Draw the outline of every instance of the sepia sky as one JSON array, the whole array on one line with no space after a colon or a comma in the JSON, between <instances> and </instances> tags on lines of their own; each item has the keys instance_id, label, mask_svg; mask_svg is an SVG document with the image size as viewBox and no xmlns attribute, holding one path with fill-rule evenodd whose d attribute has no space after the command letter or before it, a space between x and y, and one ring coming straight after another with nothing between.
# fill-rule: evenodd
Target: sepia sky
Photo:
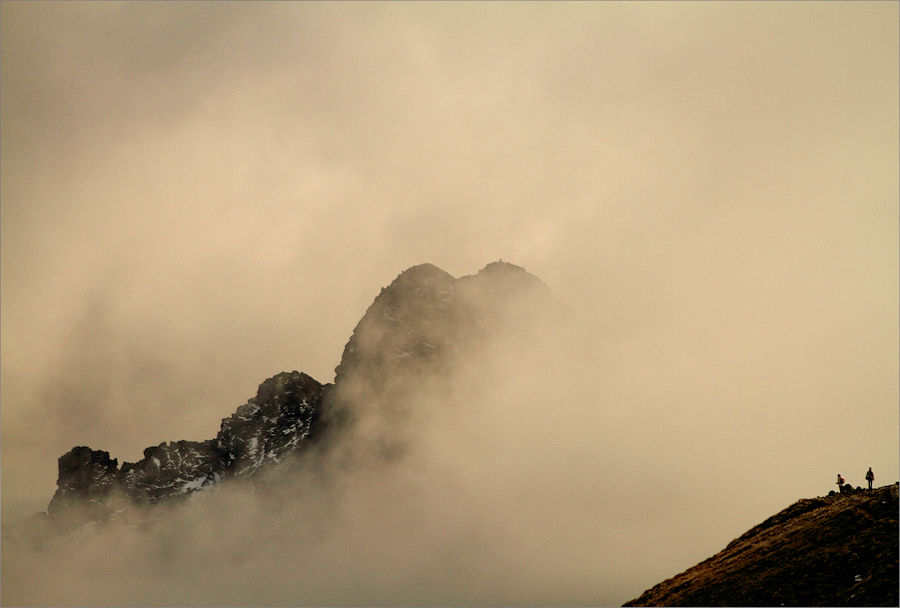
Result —
<instances>
[{"instance_id":1,"label":"sepia sky","mask_svg":"<svg viewBox=\"0 0 900 608\"><path fill-rule=\"evenodd\" d=\"M898 3L22 3L2 2L2 179L0 179L2 514L4 522L45 509L55 489L57 458L77 444L107 451L121 463L166 440L207 440L266 377L296 369L329 383L352 330L378 292L406 268L427 261L460 278L502 258L538 276L579 315L584 330L544 370L555 391L540 407L557 422L544 445L510 439L517 460L567 466L579 500L614 510L608 489L636 492L656 544L637 545L620 558L614 546L599 547L617 580L597 580L598 599L619 603L713 554L749 528L797 500L833 490L837 472L858 486L871 465L879 486L900 480L900 259L900 164ZM479 419L480 434L542 433L534 422L500 414ZM470 453L450 460L475 471L480 464ZM564 445L566 456L545 461L542 454ZM474 472L465 478L472 493L484 481ZM557 491L571 487L550 467ZM562 551L547 536L547 554ZM627 525L642 527L632 510Z\"/></svg>"}]
</instances>

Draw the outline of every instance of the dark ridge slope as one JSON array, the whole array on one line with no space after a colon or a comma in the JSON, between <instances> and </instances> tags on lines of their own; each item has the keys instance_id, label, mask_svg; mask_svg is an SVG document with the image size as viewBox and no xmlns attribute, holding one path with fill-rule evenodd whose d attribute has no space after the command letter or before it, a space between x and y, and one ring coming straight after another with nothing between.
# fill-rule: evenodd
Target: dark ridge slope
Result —
<instances>
[{"instance_id":1,"label":"dark ridge slope","mask_svg":"<svg viewBox=\"0 0 900 608\"><path fill-rule=\"evenodd\" d=\"M721 552L682 573L651 588L624 606L898 606L900 582L898 572L898 484L875 489L802 500L763 522L732 542Z\"/></svg>"},{"instance_id":2,"label":"dark ridge slope","mask_svg":"<svg viewBox=\"0 0 900 608\"><path fill-rule=\"evenodd\" d=\"M378 295L355 328L336 369L335 386L325 403L324 414L329 427L342 429L346 435L360 428L361 420L365 417L365 427L346 448L359 451L363 460L383 458L391 460L402 456L409 438L403 436L411 408L419 405L412 396L450 378L463 360L470 360L495 339L517 332L532 337L541 325L561 318L565 311L543 282L520 267L504 262L493 262L474 275L457 279L431 264L423 264L404 271Z\"/></svg>"}]
</instances>

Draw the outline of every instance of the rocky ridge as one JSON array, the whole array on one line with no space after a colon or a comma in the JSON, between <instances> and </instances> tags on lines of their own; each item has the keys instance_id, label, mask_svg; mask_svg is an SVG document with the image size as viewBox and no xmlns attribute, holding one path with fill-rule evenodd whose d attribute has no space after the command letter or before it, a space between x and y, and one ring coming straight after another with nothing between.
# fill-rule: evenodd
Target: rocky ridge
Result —
<instances>
[{"instance_id":1,"label":"rocky ridge","mask_svg":"<svg viewBox=\"0 0 900 608\"><path fill-rule=\"evenodd\" d=\"M227 478L250 478L268 466L280 464L309 443L325 386L303 373L294 371L281 373L262 382L256 395L229 417L222 420L221 429L215 438L203 442L189 441L166 442L144 449L144 459L134 463L125 462L119 469L117 459L111 459L108 452L83 446L76 447L59 459L58 488L48 507L49 516L61 515L73 507L87 508L89 519L102 519L113 516L127 505L149 505L186 496L213 486Z\"/></svg>"},{"instance_id":2,"label":"rocky ridge","mask_svg":"<svg viewBox=\"0 0 900 608\"><path fill-rule=\"evenodd\" d=\"M222 421L217 437L204 441L174 441L146 448L140 462L119 464L108 452L79 445L59 459L58 488L46 511L51 520L78 511L77 521L111 519L130 507L171 503L231 480L253 481L320 446L323 453L341 435L349 434L363 415L374 413L381 423L368 440L382 457L390 458L402 453L402 441L390 429L408 404L404 399L422 380L436 376L491 337L525 319L521 310L558 315L564 311L544 283L520 267L500 261L488 265L477 274L457 279L432 264L423 264L404 271L378 295L356 327L345 348L333 384L323 384L298 371L280 373L262 382L255 396Z\"/></svg>"},{"instance_id":3,"label":"rocky ridge","mask_svg":"<svg viewBox=\"0 0 900 608\"><path fill-rule=\"evenodd\" d=\"M898 606L900 583L898 565L898 483L871 490L851 490L823 497L801 500L761 523L730 543L724 550L695 566L651 588L624 606Z\"/></svg>"}]
</instances>

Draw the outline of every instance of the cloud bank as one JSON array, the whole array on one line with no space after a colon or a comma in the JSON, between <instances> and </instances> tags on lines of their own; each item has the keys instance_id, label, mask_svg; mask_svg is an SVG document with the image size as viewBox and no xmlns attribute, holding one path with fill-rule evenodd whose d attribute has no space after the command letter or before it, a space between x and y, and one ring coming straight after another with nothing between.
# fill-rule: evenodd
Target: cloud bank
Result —
<instances>
[{"instance_id":1,"label":"cloud bank","mask_svg":"<svg viewBox=\"0 0 900 608\"><path fill-rule=\"evenodd\" d=\"M898 480L898 321L898 16L896 4L580 5L2 4L1 266L2 270L2 514L5 523L45 508L54 490L57 457L79 444L131 461L160 441L206 439L268 376L295 368L328 383L350 333L378 292L405 268L428 261L459 277L502 257L539 276L582 320L565 348L550 348L530 365L496 354L498 386L481 386L475 416L433 420L423 427L418 466L369 477L356 472L338 492L276 508L239 493L218 520L205 505L194 505L157 536L102 536L79 549L71 570L3 559L3 603L63 597L68 584L79 585L86 603L230 603L216 589L233 589L235 603L328 603L496 603L620 603L715 552L741 533L798 498L826 494L838 471L856 486L870 465L879 484ZM266 534L256 522L217 537L244 512L277 522L264 543L231 541ZM307 519L334 533L324 539L305 539ZM184 571L155 570L151 563L188 565Z\"/></svg>"}]
</instances>

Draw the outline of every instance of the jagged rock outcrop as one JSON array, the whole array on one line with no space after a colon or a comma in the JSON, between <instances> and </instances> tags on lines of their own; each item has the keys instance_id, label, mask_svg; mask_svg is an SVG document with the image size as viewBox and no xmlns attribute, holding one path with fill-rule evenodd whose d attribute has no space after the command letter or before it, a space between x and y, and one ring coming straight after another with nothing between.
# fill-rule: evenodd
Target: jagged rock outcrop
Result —
<instances>
[{"instance_id":1,"label":"jagged rock outcrop","mask_svg":"<svg viewBox=\"0 0 900 608\"><path fill-rule=\"evenodd\" d=\"M283 373L267 380L260 385L257 396L238 408L232 416L223 420L216 442L216 449L223 455L224 471L237 476L250 476L266 464L280 464L282 460L298 452L314 431L324 386L307 374L294 371L290 374Z\"/></svg>"},{"instance_id":2,"label":"jagged rock outcrop","mask_svg":"<svg viewBox=\"0 0 900 608\"><path fill-rule=\"evenodd\" d=\"M276 465L302 451L315 429L319 403L325 387L306 374L295 371L279 374L263 382L256 395L229 417L223 420L217 437L203 442L189 441L166 442L144 449L144 459L134 463L123 463L121 470L107 452L79 446L60 458L58 488L48 508L49 515L59 515L69 507L89 508L89 519L103 519L111 516L125 505L145 505L189 495L214 485L229 477L249 478L266 465Z\"/></svg>"},{"instance_id":3,"label":"jagged rock outcrop","mask_svg":"<svg viewBox=\"0 0 900 608\"><path fill-rule=\"evenodd\" d=\"M801 500L761 523L730 543L724 550L701 563L653 587L624 606L897 606L900 584L898 565L898 484L874 489Z\"/></svg>"},{"instance_id":4,"label":"jagged rock outcrop","mask_svg":"<svg viewBox=\"0 0 900 608\"><path fill-rule=\"evenodd\" d=\"M201 489L219 480L223 472L223 460L227 455L217 448L215 439L201 442L183 441L165 443L144 449L144 458L136 463L123 463L118 479L122 491L132 502L140 504L152 503L164 499L188 494Z\"/></svg>"},{"instance_id":5,"label":"jagged rock outcrop","mask_svg":"<svg viewBox=\"0 0 900 608\"><path fill-rule=\"evenodd\" d=\"M59 466L58 489L48 507L48 514L55 515L71 504L85 502L104 503L118 486L118 463L116 459L111 459L108 452L98 450L96 451L84 446L78 446L59 458Z\"/></svg>"},{"instance_id":6,"label":"jagged rock outcrop","mask_svg":"<svg viewBox=\"0 0 900 608\"><path fill-rule=\"evenodd\" d=\"M362 415L375 414L380 423L368 435L377 452L362 451L366 460L379 455L389 459L402 452L403 437L396 429L409 406L407 399L419 385L436 377L491 338L522 325L530 327L527 314L560 315L562 307L544 283L520 267L500 261L490 264L476 274L458 279L428 263L405 270L379 294L355 328L336 369L335 383L323 385L303 372L284 372L262 382L255 396L224 421L216 438L203 441L177 441L146 448L140 462L119 464L106 452L79 446L60 458L58 488L47 511L54 517L72 506L89 507L89 519L109 518L128 505L148 505L183 498L229 479L251 479L303 453L326 436L333 440L338 433L350 434Z\"/></svg>"}]
</instances>

